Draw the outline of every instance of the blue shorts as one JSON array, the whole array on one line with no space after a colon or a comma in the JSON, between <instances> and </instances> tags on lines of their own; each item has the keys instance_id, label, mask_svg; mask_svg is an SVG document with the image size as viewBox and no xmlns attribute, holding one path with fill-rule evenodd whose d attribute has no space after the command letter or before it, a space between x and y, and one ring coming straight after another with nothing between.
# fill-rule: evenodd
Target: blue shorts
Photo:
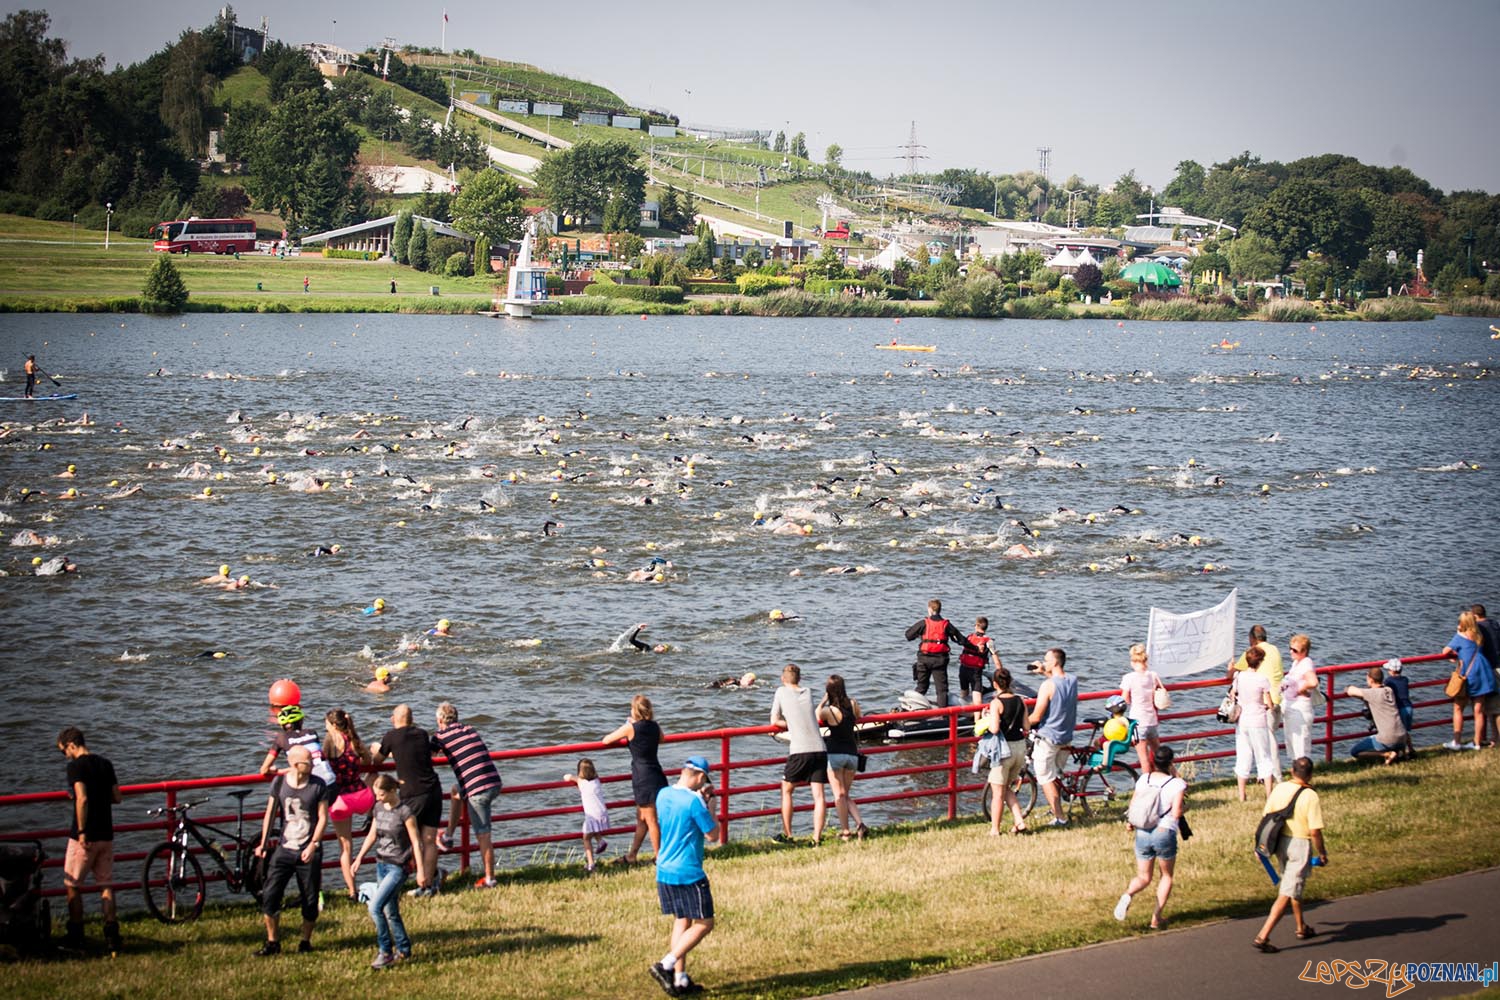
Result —
<instances>
[{"instance_id":1,"label":"blue shorts","mask_svg":"<svg viewBox=\"0 0 1500 1000\"><path fill-rule=\"evenodd\" d=\"M1177 830L1158 826L1155 830L1135 830L1135 855L1138 860L1158 859L1163 860L1176 859L1178 845Z\"/></svg>"},{"instance_id":2,"label":"blue shorts","mask_svg":"<svg viewBox=\"0 0 1500 1000\"><path fill-rule=\"evenodd\" d=\"M832 771L845 770L858 771L858 756L853 754L829 753L827 757L827 770Z\"/></svg>"},{"instance_id":3,"label":"blue shorts","mask_svg":"<svg viewBox=\"0 0 1500 1000\"><path fill-rule=\"evenodd\" d=\"M681 884L657 883L659 900L663 914L694 920L714 918L714 904L708 879L706 877L692 884Z\"/></svg>"},{"instance_id":4,"label":"blue shorts","mask_svg":"<svg viewBox=\"0 0 1500 1000\"><path fill-rule=\"evenodd\" d=\"M501 789L495 788L466 797L469 821L472 830L475 835L489 834L491 829L492 802Z\"/></svg>"}]
</instances>

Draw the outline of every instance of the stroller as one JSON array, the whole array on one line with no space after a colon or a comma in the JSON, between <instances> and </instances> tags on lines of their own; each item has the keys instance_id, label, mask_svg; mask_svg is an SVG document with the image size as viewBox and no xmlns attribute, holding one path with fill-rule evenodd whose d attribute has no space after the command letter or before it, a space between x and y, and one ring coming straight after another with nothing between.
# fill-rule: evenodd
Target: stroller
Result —
<instances>
[{"instance_id":1,"label":"stroller","mask_svg":"<svg viewBox=\"0 0 1500 1000\"><path fill-rule=\"evenodd\" d=\"M49 943L51 930L50 903L41 896L42 872L46 854L39 840L16 843L0 843L0 950L13 950L17 953L40 951Z\"/></svg>"}]
</instances>

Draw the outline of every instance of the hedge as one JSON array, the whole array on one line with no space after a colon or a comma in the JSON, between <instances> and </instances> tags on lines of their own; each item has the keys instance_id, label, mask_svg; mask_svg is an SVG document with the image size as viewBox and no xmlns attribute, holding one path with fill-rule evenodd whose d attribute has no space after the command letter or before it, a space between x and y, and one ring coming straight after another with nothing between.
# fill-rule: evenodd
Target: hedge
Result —
<instances>
[{"instance_id":1,"label":"hedge","mask_svg":"<svg viewBox=\"0 0 1500 1000\"><path fill-rule=\"evenodd\" d=\"M345 259L370 261L379 260L382 256L379 252L369 251L341 250L330 247L323 247L322 256L329 259Z\"/></svg>"},{"instance_id":2,"label":"hedge","mask_svg":"<svg viewBox=\"0 0 1500 1000\"><path fill-rule=\"evenodd\" d=\"M755 272L748 272L737 277L736 282L741 294L753 296L786 289L792 287L794 283L791 278Z\"/></svg>"},{"instance_id":3,"label":"hedge","mask_svg":"<svg viewBox=\"0 0 1500 1000\"><path fill-rule=\"evenodd\" d=\"M707 281L693 281L686 286L686 293L692 295L723 294L739 294L739 285L735 282Z\"/></svg>"},{"instance_id":4,"label":"hedge","mask_svg":"<svg viewBox=\"0 0 1500 1000\"><path fill-rule=\"evenodd\" d=\"M595 282L585 287L584 294L604 297L656 303L679 303L683 301L684 293L681 287L668 285L654 286L624 285L602 282Z\"/></svg>"}]
</instances>

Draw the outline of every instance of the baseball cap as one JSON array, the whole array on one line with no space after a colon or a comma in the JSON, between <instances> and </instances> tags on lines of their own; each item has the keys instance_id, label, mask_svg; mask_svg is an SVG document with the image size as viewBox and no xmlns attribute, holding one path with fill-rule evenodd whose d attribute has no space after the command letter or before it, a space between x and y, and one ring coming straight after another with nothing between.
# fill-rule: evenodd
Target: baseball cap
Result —
<instances>
[{"instance_id":1,"label":"baseball cap","mask_svg":"<svg viewBox=\"0 0 1500 1000\"><path fill-rule=\"evenodd\" d=\"M1398 658L1392 658L1383 664L1384 670L1388 673L1400 674L1402 670L1402 661Z\"/></svg>"},{"instance_id":2,"label":"baseball cap","mask_svg":"<svg viewBox=\"0 0 1500 1000\"><path fill-rule=\"evenodd\" d=\"M700 755L695 755L687 758L684 764L684 768L691 768L706 774L710 772L710 766L706 758Z\"/></svg>"}]
</instances>

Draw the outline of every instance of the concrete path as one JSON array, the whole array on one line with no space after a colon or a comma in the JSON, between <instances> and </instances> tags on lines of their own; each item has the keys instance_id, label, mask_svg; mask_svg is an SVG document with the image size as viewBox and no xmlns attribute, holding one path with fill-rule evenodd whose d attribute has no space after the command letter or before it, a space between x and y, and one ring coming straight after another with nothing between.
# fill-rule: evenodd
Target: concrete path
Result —
<instances>
[{"instance_id":1,"label":"concrete path","mask_svg":"<svg viewBox=\"0 0 1500 1000\"><path fill-rule=\"evenodd\" d=\"M1326 984L1337 963L1350 963L1371 972L1372 959L1392 963L1472 963L1500 974L1500 946L1494 931L1500 924L1500 869L1492 869L1405 887L1319 903L1306 909L1307 920L1321 934L1308 941L1296 940L1290 910L1271 937L1281 952L1263 955L1249 945L1265 916L1174 930L838 994L839 999L864 998L871 1000L986 1000L1015 995L1073 998L1149 996L1154 1000L1196 998L1261 1000L1313 991L1319 996L1344 995L1357 980L1347 971L1339 985L1319 985L1315 979L1323 962ZM1401 996L1413 1000L1475 993L1489 982L1395 984L1391 989L1374 980L1355 997Z\"/></svg>"}]
</instances>

